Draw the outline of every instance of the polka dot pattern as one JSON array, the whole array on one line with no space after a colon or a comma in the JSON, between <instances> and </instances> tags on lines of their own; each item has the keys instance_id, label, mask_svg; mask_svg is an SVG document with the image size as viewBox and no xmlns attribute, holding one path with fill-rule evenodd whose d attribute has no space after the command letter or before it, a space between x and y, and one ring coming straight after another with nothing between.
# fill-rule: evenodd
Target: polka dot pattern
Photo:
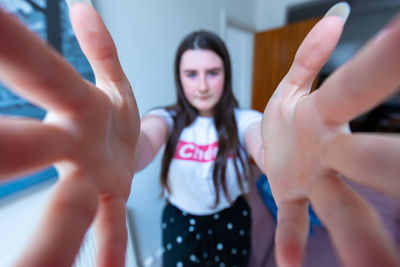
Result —
<instances>
[{"instance_id":1,"label":"polka dot pattern","mask_svg":"<svg viewBox=\"0 0 400 267\"><path fill-rule=\"evenodd\" d=\"M163 266L167 267L184 266L247 266L250 249L250 231L251 221L250 210L246 201L243 199L236 201L232 207L214 214L202 216L196 216L182 211L171 205L167 205L164 211L161 226L163 234Z\"/></svg>"},{"instance_id":2,"label":"polka dot pattern","mask_svg":"<svg viewBox=\"0 0 400 267\"><path fill-rule=\"evenodd\" d=\"M215 262L219 262L220 261L220 257L218 255L214 257Z\"/></svg>"}]
</instances>

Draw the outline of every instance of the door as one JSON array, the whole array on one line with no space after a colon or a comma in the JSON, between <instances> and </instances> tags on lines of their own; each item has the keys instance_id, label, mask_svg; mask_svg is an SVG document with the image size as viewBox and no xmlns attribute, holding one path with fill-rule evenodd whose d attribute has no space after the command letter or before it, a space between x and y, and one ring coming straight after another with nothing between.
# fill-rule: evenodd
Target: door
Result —
<instances>
[{"instance_id":1,"label":"door","mask_svg":"<svg viewBox=\"0 0 400 267\"><path fill-rule=\"evenodd\" d=\"M252 104L252 109L258 110L262 112L264 111L265 107L276 88L289 69L293 61L296 52L299 46L307 34L320 18L311 19L291 24L277 29L256 33L254 40L254 54L253 77ZM317 83L318 78L314 81L313 88L315 88Z\"/></svg>"},{"instance_id":2,"label":"door","mask_svg":"<svg viewBox=\"0 0 400 267\"><path fill-rule=\"evenodd\" d=\"M252 84L252 77L254 38L254 33L234 26L228 23L226 34L226 44L231 56L232 72L232 86L233 92L241 108L251 108Z\"/></svg>"}]
</instances>

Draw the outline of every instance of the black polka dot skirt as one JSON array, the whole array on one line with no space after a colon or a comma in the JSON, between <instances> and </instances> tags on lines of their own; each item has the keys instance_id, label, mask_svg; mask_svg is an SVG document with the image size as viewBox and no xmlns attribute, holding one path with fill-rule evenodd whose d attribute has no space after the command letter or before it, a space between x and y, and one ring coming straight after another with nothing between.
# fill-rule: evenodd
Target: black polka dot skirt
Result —
<instances>
[{"instance_id":1,"label":"black polka dot skirt","mask_svg":"<svg viewBox=\"0 0 400 267\"><path fill-rule=\"evenodd\" d=\"M172 204L167 204L164 209L162 219L162 235L164 253L163 256L163 267L199 266L242 267L247 266L250 252L251 217L250 208L244 197L239 197L230 208L225 209L215 214L203 216L197 216L186 213L180 210Z\"/></svg>"}]
</instances>

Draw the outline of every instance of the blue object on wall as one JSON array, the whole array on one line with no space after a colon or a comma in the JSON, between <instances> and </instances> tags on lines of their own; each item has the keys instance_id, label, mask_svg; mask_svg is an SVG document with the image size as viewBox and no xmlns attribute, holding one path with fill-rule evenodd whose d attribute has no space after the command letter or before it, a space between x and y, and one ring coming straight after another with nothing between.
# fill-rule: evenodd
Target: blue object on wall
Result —
<instances>
[{"instance_id":1,"label":"blue object on wall","mask_svg":"<svg viewBox=\"0 0 400 267\"><path fill-rule=\"evenodd\" d=\"M4 181L0 183L0 199L7 197L15 193L20 192L27 189L40 184L44 182L49 181L56 180L58 176L57 171L52 167L45 170L29 176L16 178Z\"/></svg>"},{"instance_id":2,"label":"blue object on wall","mask_svg":"<svg viewBox=\"0 0 400 267\"><path fill-rule=\"evenodd\" d=\"M261 175L259 179L257 181L256 186L264 202L272 214L275 219L276 222L277 219L277 207L273 197L271 189L266 175ZM313 231L313 229L312 231L313 226L322 226L322 224L313 210L311 206L309 206L310 231L310 235L312 235Z\"/></svg>"}]
</instances>

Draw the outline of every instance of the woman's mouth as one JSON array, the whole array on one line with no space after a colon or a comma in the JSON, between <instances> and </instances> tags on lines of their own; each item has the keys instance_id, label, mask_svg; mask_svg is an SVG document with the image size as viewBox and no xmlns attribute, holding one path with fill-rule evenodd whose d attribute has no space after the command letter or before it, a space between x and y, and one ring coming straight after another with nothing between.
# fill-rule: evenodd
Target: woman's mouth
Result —
<instances>
[{"instance_id":1,"label":"woman's mouth","mask_svg":"<svg viewBox=\"0 0 400 267\"><path fill-rule=\"evenodd\" d=\"M199 96L198 98L203 101L204 101L210 98L210 96L208 95L204 96Z\"/></svg>"}]
</instances>

